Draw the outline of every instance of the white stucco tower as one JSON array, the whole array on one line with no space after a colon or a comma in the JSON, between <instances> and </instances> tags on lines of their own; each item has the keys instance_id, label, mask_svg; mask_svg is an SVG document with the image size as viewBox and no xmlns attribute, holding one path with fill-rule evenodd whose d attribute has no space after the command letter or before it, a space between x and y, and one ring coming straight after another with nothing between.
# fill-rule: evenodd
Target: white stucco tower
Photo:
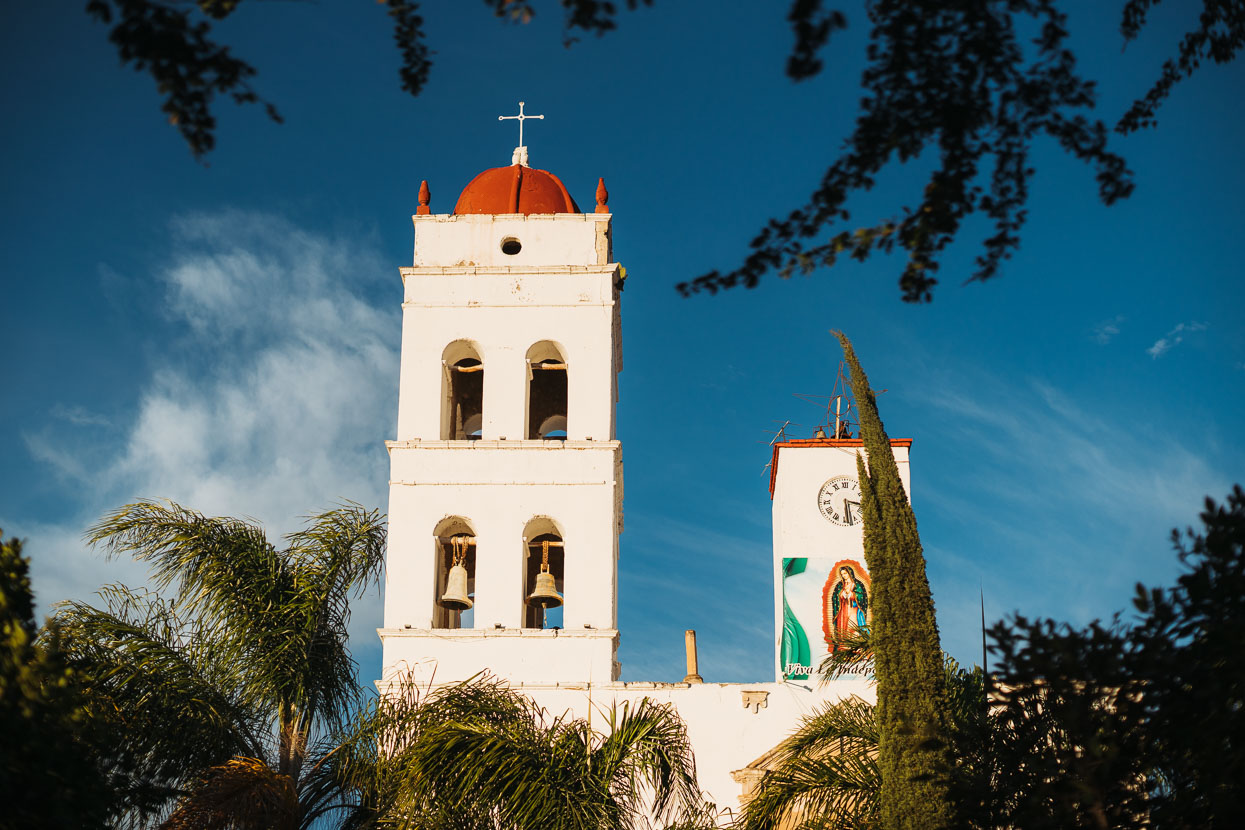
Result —
<instances>
[{"instance_id":1,"label":"white stucco tower","mask_svg":"<svg viewBox=\"0 0 1245 830\"><path fill-rule=\"evenodd\" d=\"M772 513L775 620L775 679L808 681L834 643L835 632L866 625L872 593L871 581L865 565L856 456L865 454L862 439L847 437L829 438L821 430L816 438L775 441L772 448L770 489L773 505ZM910 493L909 462L910 439L894 439L890 442L904 488Z\"/></svg>"},{"instance_id":2,"label":"white stucco tower","mask_svg":"<svg viewBox=\"0 0 1245 830\"><path fill-rule=\"evenodd\" d=\"M391 462L387 574L382 642L385 677L409 671L416 682L448 682L468 678L485 667L514 682L537 685L617 680L617 562L623 486L621 448L615 436L616 375L622 369L619 306L623 269L611 260L611 226L603 184L598 186L596 212L582 213L557 176L526 166L526 154L516 154L516 165L483 171L463 191L452 214L431 214L426 183L421 189L412 267L400 269L404 287L399 408L396 440L387 442ZM549 610L528 602L545 554L564 606ZM466 567L472 608L460 611L441 602L453 565Z\"/></svg>"}]
</instances>

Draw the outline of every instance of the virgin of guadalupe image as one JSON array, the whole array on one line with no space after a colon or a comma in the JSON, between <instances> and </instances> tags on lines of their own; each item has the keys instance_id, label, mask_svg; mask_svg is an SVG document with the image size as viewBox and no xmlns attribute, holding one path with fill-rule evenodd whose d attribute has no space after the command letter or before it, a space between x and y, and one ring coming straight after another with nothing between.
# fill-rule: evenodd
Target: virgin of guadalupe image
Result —
<instances>
[{"instance_id":1,"label":"virgin of guadalupe image","mask_svg":"<svg viewBox=\"0 0 1245 830\"><path fill-rule=\"evenodd\" d=\"M854 563L841 563L837 567L837 574L832 573L827 581L824 594L823 628L827 644L832 651L837 650L837 643L842 637L867 628L869 599L866 575L863 580L859 577Z\"/></svg>"}]
</instances>

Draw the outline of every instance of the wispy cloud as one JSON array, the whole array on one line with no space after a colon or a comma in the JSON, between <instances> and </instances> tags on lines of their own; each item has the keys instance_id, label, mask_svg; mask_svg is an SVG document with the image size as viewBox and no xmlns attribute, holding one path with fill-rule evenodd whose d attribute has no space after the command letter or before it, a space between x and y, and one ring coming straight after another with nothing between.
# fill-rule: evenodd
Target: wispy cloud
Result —
<instances>
[{"instance_id":1,"label":"wispy cloud","mask_svg":"<svg viewBox=\"0 0 1245 830\"><path fill-rule=\"evenodd\" d=\"M92 412L79 405L71 405L57 404L49 411L49 415L54 418L66 421L77 426L110 426L110 420L101 414Z\"/></svg>"},{"instance_id":2,"label":"wispy cloud","mask_svg":"<svg viewBox=\"0 0 1245 830\"><path fill-rule=\"evenodd\" d=\"M1102 345L1108 344L1114 337L1120 333L1120 327L1126 318L1122 315L1117 315L1116 317L1096 323L1092 331L1092 339L1096 342Z\"/></svg>"},{"instance_id":3,"label":"wispy cloud","mask_svg":"<svg viewBox=\"0 0 1245 830\"><path fill-rule=\"evenodd\" d=\"M1040 378L1013 378L962 369L956 374L931 370L927 385L904 392L937 417L924 420L919 449L914 447L913 496L944 636L944 647L961 659L980 660L980 586L984 587L988 619L992 622L1013 611L1081 623L1127 609L1133 583L1170 584L1178 566L1167 539L1170 529L1192 523L1205 495L1221 497L1231 485L1231 454L1217 453L1210 429L1195 436L1171 431L1142 414L1105 414L1094 402L1080 399Z\"/></svg>"},{"instance_id":4,"label":"wispy cloud","mask_svg":"<svg viewBox=\"0 0 1245 830\"><path fill-rule=\"evenodd\" d=\"M1146 351L1153 359L1157 359L1181 343L1186 333L1200 332L1209 328L1208 324L1201 322L1191 322L1187 323L1179 323L1164 336L1160 338L1150 347Z\"/></svg>"},{"instance_id":5,"label":"wispy cloud","mask_svg":"<svg viewBox=\"0 0 1245 830\"><path fill-rule=\"evenodd\" d=\"M974 396L945 390L930 402L949 414L959 442L968 441L1000 463L998 480L979 484L992 489L1002 479L1010 486L995 489L994 497L1026 511L1048 514L1053 520L1045 523L1044 533L1059 533L1058 515L1084 514L1087 508L1125 523L1140 513L1168 524L1184 520L1211 483L1222 489L1230 483L1212 467L1205 454L1189 449L1180 438L1135 425L1124 430L1119 422L1104 420L1062 392L1041 381L1033 379L1018 387L999 382L978 389L987 394ZM978 516L981 511L970 506L966 508Z\"/></svg>"},{"instance_id":6,"label":"wispy cloud","mask_svg":"<svg viewBox=\"0 0 1245 830\"><path fill-rule=\"evenodd\" d=\"M267 214L224 212L180 217L171 226L172 265L156 276L166 288L162 309L186 334L181 342L161 344L162 361L152 369L132 422L116 424L117 440L101 452L71 427L107 425L107 419L78 407L57 407L56 422L25 438L31 452L76 484L83 497L72 518L58 525L36 525L8 519L6 527L28 537L41 606L63 598L83 598L106 582L141 579L141 570L128 563L108 562L83 548L81 531L107 510L141 497L168 498L209 514L247 516L262 522L272 538L302 526L302 517L346 499L384 508L387 458L380 438L392 433L396 401L399 330L398 308L378 308L361 291L393 270L370 251L346 240L313 234ZM357 605L354 627L371 642L379 617L378 597Z\"/></svg>"}]
</instances>

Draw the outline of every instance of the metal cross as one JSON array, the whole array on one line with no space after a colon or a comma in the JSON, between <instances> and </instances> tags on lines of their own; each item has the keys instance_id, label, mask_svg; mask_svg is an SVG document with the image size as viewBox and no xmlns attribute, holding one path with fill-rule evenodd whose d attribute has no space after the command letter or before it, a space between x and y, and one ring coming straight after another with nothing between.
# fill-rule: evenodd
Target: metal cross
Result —
<instances>
[{"instance_id":1,"label":"metal cross","mask_svg":"<svg viewBox=\"0 0 1245 830\"><path fill-rule=\"evenodd\" d=\"M499 121L504 120L518 120L519 124L519 147L524 146L523 139L523 121L529 119L543 119L545 115L528 115L524 114L524 102L519 102L520 113L515 116L499 116Z\"/></svg>"}]
</instances>

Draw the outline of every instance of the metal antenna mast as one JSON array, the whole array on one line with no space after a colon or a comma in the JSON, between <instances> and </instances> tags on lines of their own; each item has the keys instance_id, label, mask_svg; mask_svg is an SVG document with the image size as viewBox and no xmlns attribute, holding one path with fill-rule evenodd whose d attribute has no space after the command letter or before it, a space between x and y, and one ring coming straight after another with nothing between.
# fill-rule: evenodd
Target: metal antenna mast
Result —
<instances>
[{"instance_id":1,"label":"metal antenna mast","mask_svg":"<svg viewBox=\"0 0 1245 830\"><path fill-rule=\"evenodd\" d=\"M789 420L780 422L775 419L772 423L781 423L781 426L776 430L765 430L766 433L774 437L767 442L756 442L759 443L765 443L770 446L788 439L787 430L790 427L803 425L793 423ZM761 470L762 476L770 468L771 462L767 462Z\"/></svg>"},{"instance_id":2,"label":"metal antenna mast","mask_svg":"<svg viewBox=\"0 0 1245 830\"><path fill-rule=\"evenodd\" d=\"M815 437L845 439L856 437L853 433L858 434L858 415L845 361L840 360L835 382L830 396L795 393L796 397L824 408L823 422L817 426L817 433ZM880 395L887 390L877 390L874 395ZM826 430L831 430L827 437Z\"/></svg>"}]
</instances>

